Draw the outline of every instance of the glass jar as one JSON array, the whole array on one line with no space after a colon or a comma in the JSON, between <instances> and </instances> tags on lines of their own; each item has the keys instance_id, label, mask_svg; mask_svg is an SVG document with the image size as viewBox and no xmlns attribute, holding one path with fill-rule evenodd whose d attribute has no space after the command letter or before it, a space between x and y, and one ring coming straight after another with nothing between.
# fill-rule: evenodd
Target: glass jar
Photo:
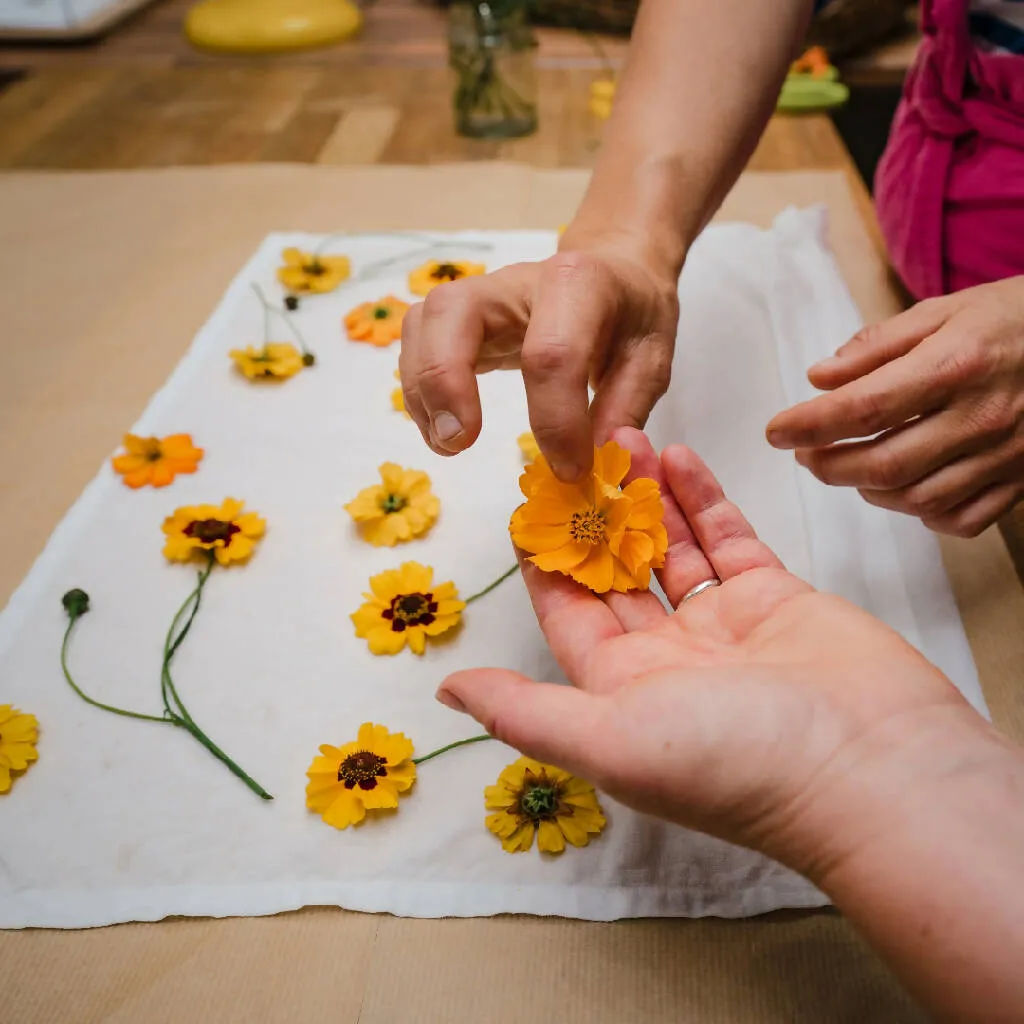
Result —
<instances>
[{"instance_id":1,"label":"glass jar","mask_svg":"<svg viewBox=\"0 0 1024 1024\"><path fill-rule=\"evenodd\" d=\"M455 74L453 105L456 129L462 135L477 138L513 138L531 134L537 128L536 79L534 55L535 41L529 25L524 0L456 0L449 9L449 63Z\"/></svg>"}]
</instances>

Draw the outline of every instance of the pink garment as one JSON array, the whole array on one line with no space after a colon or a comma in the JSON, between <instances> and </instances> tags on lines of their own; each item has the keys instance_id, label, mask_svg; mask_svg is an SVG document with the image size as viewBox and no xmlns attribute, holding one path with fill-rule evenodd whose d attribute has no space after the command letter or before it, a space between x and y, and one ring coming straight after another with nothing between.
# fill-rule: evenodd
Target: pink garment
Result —
<instances>
[{"instance_id":1,"label":"pink garment","mask_svg":"<svg viewBox=\"0 0 1024 1024\"><path fill-rule=\"evenodd\" d=\"M923 44L906 82L887 145L875 176L875 200L879 221L889 249L890 260L910 291L921 299L1024 273L1024 57L990 54L977 49L968 34L967 0L925 0L922 7Z\"/></svg>"}]
</instances>

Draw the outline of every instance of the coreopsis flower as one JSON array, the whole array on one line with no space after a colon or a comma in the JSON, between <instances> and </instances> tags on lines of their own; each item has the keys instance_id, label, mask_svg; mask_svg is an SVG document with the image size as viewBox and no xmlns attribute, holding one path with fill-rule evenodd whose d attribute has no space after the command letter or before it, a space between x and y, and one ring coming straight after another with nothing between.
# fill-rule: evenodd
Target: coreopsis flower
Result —
<instances>
[{"instance_id":1,"label":"coreopsis flower","mask_svg":"<svg viewBox=\"0 0 1024 1024\"><path fill-rule=\"evenodd\" d=\"M435 522L440 511L440 501L432 492L430 478L425 472L404 468L394 463L386 462L379 467L381 483L372 485L359 492L355 499L344 506L359 526L361 535L374 546L391 546L425 534Z\"/></svg>"},{"instance_id":2,"label":"coreopsis flower","mask_svg":"<svg viewBox=\"0 0 1024 1024\"><path fill-rule=\"evenodd\" d=\"M167 538L163 551L166 558L171 561L185 562L198 557L209 557L210 552L221 566L248 560L265 531L266 521L254 512L243 512L243 502L228 497L221 506L203 505L178 508L163 524L162 529Z\"/></svg>"},{"instance_id":3,"label":"coreopsis flower","mask_svg":"<svg viewBox=\"0 0 1024 1024\"><path fill-rule=\"evenodd\" d=\"M470 276L476 276L486 273L485 265L462 261L435 261L431 260L409 273L408 288L414 295L425 296L434 288L441 284Z\"/></svg>"},{"instance_id":4,"label":"coreopsis flower","mask_svg":"<svg viewBox=\"0 0 1024 1024\"><path fill-rule=\"evenodd\" d=\"M125 484L133 489L149 485L157 488L169 485L178 474L187 474L195 472L204 454L203 449L194 446L190 434L176 434L162 438L137 436L127 433L123 440L125 453L114 457L112 463L114 470L121 475Z\"/></svg>"}]
</instances>

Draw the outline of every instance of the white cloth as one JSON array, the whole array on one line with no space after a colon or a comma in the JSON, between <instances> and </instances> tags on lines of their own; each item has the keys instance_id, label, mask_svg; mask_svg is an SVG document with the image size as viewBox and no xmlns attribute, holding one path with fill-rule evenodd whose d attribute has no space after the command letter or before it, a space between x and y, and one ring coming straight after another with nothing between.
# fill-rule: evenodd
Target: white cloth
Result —
<instances>
[{"instance_id":1,"label":"white cloth","mask_svg":"<svg viewBox=\"0 0 1024 1024\"><path fill-rule=\"evenodd\" d=\"M435 703L434 688L450 670L481 665L513 667L540 679L559 678L517 576L468 609L461 634L423 656L373 657L348 622L370 575L408 559L421 560L468 595L495 578L512 562L505 524L519 499L517 434L529 427L519 375L490 375L481 381L486 425L478 445L457 459L437 459L423 445L413 424L389 407L398 347L380 350L344 340L339 320L354 304L390 293L404 295L409 262L304 303L295 318L317 354L317 366L280 385L254 386L232 372L227 350L262 339L262 313L249 288L254 280L279 302L274 273L282 246L316 239L279 235L268 238L240 274L178 368L132 430L146 436L188 431L207 452L198 472L160 490L130 491L106 464L76 503L0 619L0 699L39 716L40 759L0 802L0 927L80 927L181 915L258 915L318 904L418 916L470 916L513 912L597 919L644 916L741 915L826 902L809 884L765 858L636 814L602 796L609 826L587 849L569 849L560 857L505 853L484 826L483 789L516 754L495 742L459 749L424 765L397 815L338 832L304 808L305 772L320 743L346 743L366 719L409 734L420 754L478 731L470 720ZM822 241L822 213L790 211L768 232L738 225L711 228L698 243L680 285L684 311L672 390L651 420L655 444L683 439L698 449L790 568L822 587L845 594L890 622L949 673L976 706L983 707L975 670L934 542L920 525L870 508L849 491L823 489L762 440L768 416L808 391L802 370L857 328L856 312ZM163 560L160 523L175 507L237 496L268 519L267 534L248 567L214 571L196 624L174 665L179 691L199 724L277 798L262 803L182 730L118 718L83 704L64 683L58 664L64 591L78 585L93 599L71 645L71 665L83 688L100 700L158 714L160 648L171 616L193 583L192 570ZM443 508L429 537L389 550L361 543L341 505L373 481L385 459L429 471ZM551 253L553 233L452 235L492 244L491 252L468 254L492 267ZM411 249L408 238L377 237L336 241L356 267Z\"/></svg>"}]
</instances>

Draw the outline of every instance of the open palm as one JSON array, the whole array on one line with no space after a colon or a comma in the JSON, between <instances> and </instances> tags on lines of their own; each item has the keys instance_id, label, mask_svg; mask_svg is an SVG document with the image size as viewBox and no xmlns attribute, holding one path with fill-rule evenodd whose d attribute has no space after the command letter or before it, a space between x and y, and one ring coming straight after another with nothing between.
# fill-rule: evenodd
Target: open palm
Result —
<instances>
[{"instance_id":1,"label":"open palm","mask_svg":"<svg viewBox=\"0 0 1024 1024\"><path fill-rule=\"evenodd\" d=\"M480 669L456 673L441 684L440 699L473 715L494 735L531 756L581 774L628 805L771 853L789 862L800 858L786 847L794 816L845 773L867 769L877 746L901 732L911 715L940 727L947 714L958 717L966 704L947 679L889 628L841 599L818 592L788 572L756 534L695 452L671 445L659 458L641 432L624 428L614 438L633 453L630 477L653 477L661 484L670 547L659 580L674 613L649 591L596 596L569 579L523 562L524 576L544 634L573 687L538 683L510 670ZM701 582L718 577L723 583L684 602L684 596Z\"/></svg>"}]
</instances>

